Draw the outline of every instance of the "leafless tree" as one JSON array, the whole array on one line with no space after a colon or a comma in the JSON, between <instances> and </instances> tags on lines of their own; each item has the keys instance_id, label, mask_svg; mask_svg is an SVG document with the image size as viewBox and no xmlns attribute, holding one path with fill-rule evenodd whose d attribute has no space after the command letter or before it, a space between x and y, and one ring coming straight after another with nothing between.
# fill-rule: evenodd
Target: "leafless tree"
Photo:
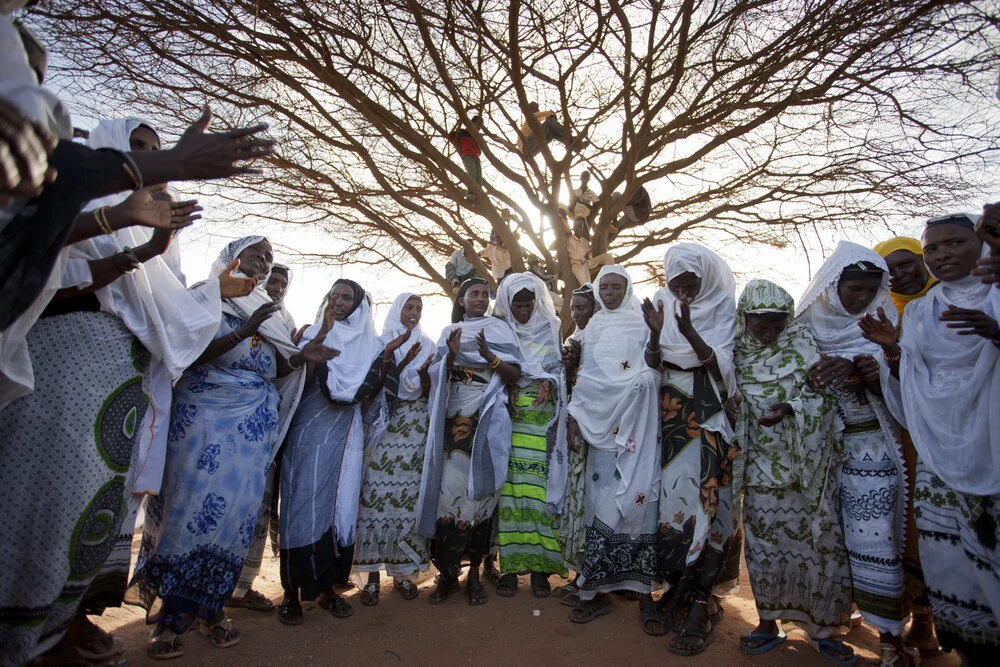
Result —
<instances>
[{"instance_id":1,"label":"leafless tree","mask_svg":"<svg viewBox=\"0 0 1000 667\"><path fill-rule=\"evenodd\" d=\"M259 216L320 226L352 248L332 260L385 263L448 289L442 262L458 245L473 259L491 228L512 252L513 270L522 270L531 255L569 287L575 287L556 207L569 201L570 178L586 167L594 174L601 199L593 237L595 254L609 249L619 261L638 262L677 238L713 228L745 241L785 244L806 228L880 223L978 194L981 183L967 175L987 166L1000 136L997 114L984 112L1000 61L997 4L938 0L395 0L353 2L314 0L46 0L27 19L52 41L58 83L71 86L80 99L113 100L167 129L179 129L206 100L230 123L269 122L282 147L264 176L226 191ZM540 130L528 103L553 109L569 135L568 146L545 144L537 158L523 157L517 149L518 129L528 116L532 131ZM458 122L467 128L476 112L486 119L483 131L471 130L483 150L484 185L473 183L444 137ZM609 241L608 230L639 186L649 186L657 197L651 219ZM465 201L466 188L477 195L478 205Z\"/></svg>"}]
</instances>

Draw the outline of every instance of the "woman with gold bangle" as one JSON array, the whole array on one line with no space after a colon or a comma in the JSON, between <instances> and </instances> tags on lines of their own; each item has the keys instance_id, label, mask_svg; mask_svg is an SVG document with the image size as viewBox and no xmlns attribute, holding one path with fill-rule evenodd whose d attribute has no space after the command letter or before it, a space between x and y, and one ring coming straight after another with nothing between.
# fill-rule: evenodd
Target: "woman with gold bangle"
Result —
<instances>
[{"instance_id":1,"label":"woman with gold bangle","mask_svg":"<svg viewBox=\"0 0 1000 667\"><path fill-rule=\"evenodd\" d=\"M453 324L445 328L438 341L435 361L429 370L433 389L429 401L429 430L426 447L418 517L418 532L437 541L432 549L434 566L440 571L429 602L439 605L458 590L458 579L464 557L468 559L467 599L471 606L484 604L488 599L480 580L479 567L490 545L492 519L506 478L511 445L511 420L507 405L507 386L520 378L520 365L517 337L506 322L486 315L490 302L488 284L478 277L464 281L459 289L452 315Z\"/></svg>"}]
</instances>

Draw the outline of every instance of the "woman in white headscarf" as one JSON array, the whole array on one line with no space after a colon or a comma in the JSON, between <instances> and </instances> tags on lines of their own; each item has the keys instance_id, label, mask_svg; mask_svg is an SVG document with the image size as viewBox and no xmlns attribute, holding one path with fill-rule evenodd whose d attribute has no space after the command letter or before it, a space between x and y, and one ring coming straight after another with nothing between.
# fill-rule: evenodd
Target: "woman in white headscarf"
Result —
<instances>
[{"instance_id":1,"label":"woman in white headscarf","mask_svg":"<svg viewBox=\"0 0 1000 667\"><path fill-rule=\"evenodd\" d=\"M595 282L594 296L599 308L584 328L570 342L580 363L568 410L567 433L569 448L587 448L585 497L586 553L577 581L580 603L568 616L572 622L585 623L611 611L610 591L631 591L643 594L647 603L656 574L656 533L659 478L656 472L659 457L658 422L658 375L642 361L647 329L642 317L632 309L632 280L622 266L603 266Z\"/></svg>"},{"instance_id":2,"label":"woman in white headscarf","mask_svg":"<svg viewBox=\"0 0 1000 667\"><path fill-rule=\"evenodd\" d=\"M902 630L909 612L905 597L902 558L907 497L899 425L886 410L879 381L879 366L873 357L882 353L878 345L865 339L858 325L858 319L882 309L895 323L898 317L889 290L889 275L886 263L874 250L843 240L813 278L799 302L795 322L809 328L816 340L822 359L810 370L810 382L817 387L826 387L837 397L844 423L842 443L847 458L837 471L842 522L851 566L854 601L867 622L879 631L883 664L914 659L902 640ZM845 660L846 648L820 645L819 651Z\"/></svg>"},{"instance_id":3,"label":"woman in white headscarf","mask_svg":"<svg viewBox=\"0 0 1000 667\"><path fill-rule=\"evenodd\" d=\"M361 593L361 603L371 606L379 602L380 569L393 578L395 587L407 601L417 597L418 590L415 583L418 573L429 568L428 540L417 532L416 522L428 420L428 396L432 390L428 369L434 357L434 341L420 330L423 302L419 296L406 292L396 298L384 323L380 341L384 348L381 377L386 394L389 417L383 433L372 444L366 456L367 461L361 496L354 566L355 571L368 573L368 580Z\"/></svg>"},{"instance_id":4,"label":"woman in white headscarf","mask_svg":"<svg viewBox=\"0 0 1000 667\"><path fill-rule=\"evenodd\" d=\"M978 261L989 252L973 229L975 217L962 214L929 221L922 237L924 262L938 282L923 298L909 303L903 316L901 341L897 345L891 317L865 318L861 325L869 339L881 345L883 365L890 371L881 375L887 406L907 427L918 455L914 501L921 563L931 602L937 636L943 649L955 649L967 665L993 664L1000 646L997 628L1000 623L1000 459L1000 324L1000 293L971 274Z\"/></svg>"},{"instance_id":5,"label":"woman in white headscarf","mask_svg":"<svg viewBox=\"0 0 1000 667\"><path fill-rule=\"evenodd\" d=\"M567 575L558 535L556 516L561 513L565 491L568 459L565 428L566 408L566 381L561 356L561 326L545 284L532 273L507 275L498 288L494 314L508 323L517 335L522 376L510 389L512 408L512 446L507 472L507 481L502 490L498 508L500 580L497 585L497 595L509 597L516 592L518 574L531 572L531 591L535 597L547 597L551 590L548 580L550 574Z\"/></svg>"},{"instance_id":6,"label":"woman in white headscarf","mask_svg":"<svg viewBox=\"0 0 1000 667\"><path fill-rule=\"evenodd\" d=\"M280 540L281 576L284 596L279 607L279 619L287 625L303 623L301 600L316 600L340 619L354 613L350 605L332 590L334 585L347 585L354 557L366 435L363 405L381 395L380 379L384 348L373 328L370 296L353 280L337 279L329 293L323 320L333 318L331 327L324 332L322 323L313 324L304 332L300 347L315 339L325 340L325 345L337 351L336 357L310 368L310 377L299 409L292 422L281 460L280 505ZM375 412L380 412L381 404L376 401Z\"/></svg>"},{"instance_id":7,"label":"woman in white headscarf","mask_svg":"<svg viewBox=\"0 0 1000 667\"><path fill-rule=\"evenodd\" d=\"M701 245L682 243L670 247L664 257L664 276L667 286L642 305L650 333L644 359L652 368L661 369L662 407L658 552L661 556L657 566L666 590L659 607L667 614L660 624L650 620L644 628L653 635L668 632L676 615L688 608L682 628L668 649L677 654L688 656L702 652L714 639L718 600L711 596L714 584L738 578L740 535L732 501L731 472L737 449L731 445L733 433L723 408L726 398L737 393L733 362L735 330L735 279L727 264L713 252Z\"/></svg>"},{"instance_id":8,"label":"woman in white headscarf","mask_svg":"<svg viewBox=\"0 0 1000 667\"><path fill-rule=\"evenodd\" d=\"M224 616L222 607L234 590L256 530L268 472L301 397L305 362L323 362L335 353L319 339L297 350L283 325L271 317L278 308L264 290L262 280L249 296L226 299L216 337L176 384L169 426L167 463L161 493L148 499L141 547L130 586L147 612L147 623L154 625L147 652L158 660L183 655L180 635L196 622L217 648L232 646L239 641L239 633ZM264 236L249 236L230 243L212 266L213 277L226 270L236 258L246 275L268 276L272 260L271 246Z\"/></svg>"},{"instance_id":9,"label":"woman in white headscarf","mask_svg":"<svg viewBox=\"0 0 1000 667\"><path fill-rule=\"evenodd\" d=\"M432 559L439 572L430 602L439 605L457 591L463 558L469 561L466 589L468 604L475 606L488 601L480 580L479 568L490 545L492 519L506 478L512 438L507 387L519 378L521 365L516 337L508 324L498 318L486 316L490 301L486 281L471 277L459 287L452 313L452 324L444 329L437 343L435 360L429 370L433 383L429 411L429 430L424 459L417 527L421 534L436 539L432 551Z\"/></svg>"}]
</instances>

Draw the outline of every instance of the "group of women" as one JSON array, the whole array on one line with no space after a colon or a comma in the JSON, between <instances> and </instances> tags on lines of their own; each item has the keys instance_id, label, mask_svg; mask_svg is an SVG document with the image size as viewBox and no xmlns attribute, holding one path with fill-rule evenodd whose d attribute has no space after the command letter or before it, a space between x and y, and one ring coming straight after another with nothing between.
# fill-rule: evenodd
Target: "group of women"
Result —
<instances>
[{"instance_id":1,"label":"group of women","mask_svg":"<svg viewBox=\"0 0 1000 667\"><path fill-rule=\"evenodd\" d=\"M667 646L675 655L697 655L713 642L744 551L760 620L739 642L746 654L765 654L798 628L826 660L855 663L854 649L835 637L851 625L853 606L879 634L882 665L916 664L917 654L955 648L968 664L986 663L1000 646L1000 412L1000 304L998 216L948 216L927 222L922 239L892 239L873 250L842 241L798 301L773 282L752 279L737 300L735 277L722 259L699 244L674 244L665 254L662 290L640 302L625 268L611 264L572 295L571 312L578 328L565 340L547 287L533 274L508 274L491 302L489 285L475 277L459 286L450 324L435 341L421 331L422 300L411 292L397 296L378 336L371 294L351 279L336 280L311 325L299 329L281 303L293 277L263 236L242 237L223 248L207 280L188 288L173 237L199 217L196 201L176 201L162 183L248 174L245 162L274 151L257 127L208 134L209 110L167 151L153 126L136 118L100 122L86 147L71 141L72 126L59 100L40 86L46 68L6 16L0 22L0 57L4 58L0 134L6 149L0 239L0 433L4 433L0 495L14 520L0 546L0 663L81 664L114 656L119 642L88 619L126 601L145 607L152 630L147 653L160 660L184 655L183 634L196 627L217 648L233 647L241 637L223 608L273 609L274 603L252 588L269 537L280 558L282 623L302 624L304 599L340 617L354 613L341 594L352 571L363 574L361 604L378 605L383 570L404 600L418 597L417 575L433 564L438 573L428 602L439 605L460 592L460 572L468 564L464 597L471 606L487 603L486 578L499 596L514 596L524 574L535 597L556 596L571 607L568 620L586 624L613 610L611 593L638 598L641 628L649 635L674 635ZM131 568L131 538L144 499L141 547ZM572 582L552 590L549 579L573 570Z\"/></svg>"}]
</instances>

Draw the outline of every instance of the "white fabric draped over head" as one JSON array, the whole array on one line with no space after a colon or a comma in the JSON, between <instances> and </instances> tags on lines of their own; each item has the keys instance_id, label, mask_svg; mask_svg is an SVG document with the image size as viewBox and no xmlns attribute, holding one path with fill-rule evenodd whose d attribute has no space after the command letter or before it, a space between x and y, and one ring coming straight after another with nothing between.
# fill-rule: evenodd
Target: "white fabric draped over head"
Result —
<instances>
[{"instance_id":1,"label":"white fabric draped over head","mask_svg":"<svg viewBox=\"0 0 1000 667\"><path fill-rule=\"evenodd\" d=\"M693 327L708 346L713 349L727 393L734 396L737 391L733 362L736 327L736 310L735 277L726 262L709 249L697 244L679 243L670 247L664 257L664 272L666 283L684 273L693 273L701 279L700 291L689 306ZM687 339L679 331L675 315L680 315L680 303L667 286L657 291L653 301L654 309L662 302L664 307L664 322L660 337L661 355L664 361L683 369L693 369L702 365Z\"/></svg>"},{"instance_id":2,"label":"white fabric draped over head","mask_svg":"<svg viewBox=\"0 0 1000 667\"><path fill-rule=\"evenodd\" d=\"M0 84L0 97L17 108L23 115L45 127L62 139L71 140L73 136L73 128L69 112L54 92L39 84L38 76L29 63L27 53L17 28L9 17L0 15L0 70L3 74Z\"/></svg>"},{"instance_id":3,"label":"white fabric draped over head","mask_svg":"<svg viewBox=\"0 0 1000 667\"><path fill-rule=\"evenodd\" d=\"M1000 320L1000 292L971 275L960 280L940 282L923 297L909 303L903 317L899 381L894 380L883 368L882 383L888 407L906 425L921 459L951 488L963 493L985 496L1000 494L1000 379L1000 351L990 340L974 335L960 335L938 319L950 305L979 311L996 320Z\"/></svg>"},{"instance_id":4,"label":"white fabric draped over head","mask_svg":"<svg viewBox=\"0 0 1000 667\"><path fill-rule=\"evenodd\" d=\"M324 345L339 351L340 355L328 361L327 387L331 400L352 403L376 357L384 347L375 332L371 309L371 297L353 281L337 280L327 295L327 300L338 284L347 284L355 293L354 310L344 321L337 321L326 336ZM306 330L300 342L300 348L317 336L322 326L322 312L318 321Z\"/></svg>"},{"instance_id":5,"label":"white fabric draped over head","mask_svg":"<svg viewBox=\"0 0 1000 667\"><path fill-rule=\"evenodd\" d=\"M476 336L483 331L490 350L503 362L520 365L518 340L512 329L501 318L487 317L470 318L445 327L438 341L435 360L429 370L432 381L432 390L429 400L428 433L417 516L418 534L434 537L444 458L444 430L450 391L447 366L448 338L454 329L461 329L459 350L454 359L455 366L480 369L488 369L488 364L479 352ZM505 385L498 372L491 372L489 383L482 392L478 408L479 420L474 434L467 493L470 498L481 499L500 490L506 481L512 435L510 414L506 407L508 396Z\"/></svg>"},{"instance_id":6,"label":"white fabric draped over head","mask_svg":"<svg viewBox=\"0 0 1000 667\"><path fill-rule=\"evenodd\" d=\"M284 295L279 302L281 309L275 316L281 319L286 328L291 332L296 329L295 320L284 304L285 300ZM286 265L275 262L272 268L272 275L275 269L280 268L287 277L286 294L291 285L293 274L292 270Z\"/></svg>"},{"instance_id":7,"label":"white fabric draped over head","mask_svg":"<svg viewBox=\"0 0 1000 667\"><path fill-rule=\"evenodd\" d=\"M118 316L155 358L162 360L171 378L176 378L202 353L217 331L220 320L220 296L218 280L209 281L197 290L188 291L162 257L155 257L142 264L137 271L123 276L96 292L103 311ZM148 242L152 234L147 228L133 226L118 231L112 235L101 235L72 245L70 253L70 265L64 275L64 287L81 283L77 275L86 275L85 285L90 283L89 272L85 265L87 261L105 258L123 250L126 245L133 248ZM135 118L110 120L102 120L92 132L88 144L93 148L112 148L122 151L130 151L129 139L132 131L144 122ZM113 206L125 200L129 193L118 193L89 202L84 211L90 211L102 206Z\"/></svg>"},{"instance_id":8,"label":"white fabric draped over head","mask_svg":"<svg viewBox=\"0 0 1000 667\"><path fill-rule=\"evenodd\" d=\"M797 306L795 322L808 326L813 333L820 351L825 354L850 359L859 354L869 354L880 359L882 351L880 347L864 338L858 325L858 319L867 313L877 318L877 308L882 307L886 315L895 324L898 320L898 314L889 291L889 272L884 259L871 249L852 242L841 241L834 252L824 263L807 287ZM838 293L838 285L844 269L865 261L882 270L882 283L875 297L863 313L851 314L844 308Z\"/></svg>"},{"instance_id":9,"label":"white fabric draped over head","mask_svg":"<svg viewBox=\"0 0 1000 667\"><path fill-rule=\"evenodd\" d=\"M519 273L506 276L498 288L494 314L508 323L517 336L521 363L522 386L534 381L548 380L552 386L552 396L555 400L556 410L546 430L555 428L554 450L549 453L549 465L546 489L546 500L549 511L555 514L561 513L567 478L568 451L565 426L567 399L567 384L561 356L561 325L547 288L539 277L531 273ZM527 323L521 324L514 316L512 310L513 299L520 291L526 289L534 294L534 307Z\"/></svg>"},{"instance_id":10,"label":"white fabric draped over head","mask_svg":"<svg viewBox=\"0 0 1000 667\"><path fill-rule=\"evenodd\" d=\"M569 408L569 415L577 421L582 435L589 445L601 450L617 452L616 469L620 476L616 502L626 531L635 537L641 532L647 502L658 497L659 447L659 373L644 362L644 351L649 332L643 317L632 309L632 279L620 265L605 265L594 282L594 297L599 306L585 329L573 335L581 346L580 365ZM626 281L626 290L621 305L610 310L600 296L601 280L610 275L622 276Z\"/></svg>"},{"instance_id":11,"label":"white fabric draped over head","mask_svg":"<svg viewBox=\"0 0 1000 667\"><path fill-rule=\"evenodd\" d=\"M436 353L434 340L423 333L418 323L412 330L409 339L395 351L394 358L398 366L416 343L420 342L421 348L417 355L400 374L397 396L398 400L412 401L422 397L422 388L419 371L423 364ZM383 348L406 331L407 327L401 320L403 307L410 298L420 298L419 296L405 291L395 299L385 320L379 340Z\"/></svg>"}]
</instances>

